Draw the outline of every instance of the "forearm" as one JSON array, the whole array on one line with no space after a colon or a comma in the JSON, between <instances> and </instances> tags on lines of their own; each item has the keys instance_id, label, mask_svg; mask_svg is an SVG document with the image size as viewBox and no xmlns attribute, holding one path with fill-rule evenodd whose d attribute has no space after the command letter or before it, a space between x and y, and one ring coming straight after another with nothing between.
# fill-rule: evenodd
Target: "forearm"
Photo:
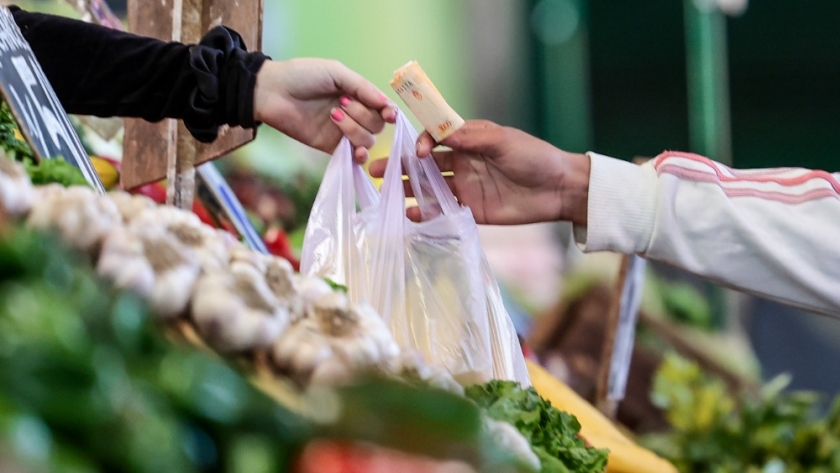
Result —
<instances>
[{"instance_id":1,"label":"forearm","mask_svg":"<svg viewBox=\"0 0 840 473\"><path fill-rule=\"evenodd\" d=\"M183 119L195 136L205 142L215 138L215 130L222 124L254 127L253 92L256 74L266 57L258 53L245 54L245 47L236 33L221 29L215 30L205 37L200 46L160 41L56 16L28 12L12 7L16 22L29 43L62 104L69 113L108 116L136 117L151 121L167 118Z\"/></svg>"},{"instance_id":2,"label":"forearm","mask_svg":"<svg viewBox=\"0 0 840 473\"><path fill-rule=\"evenodd\" d=\"M662 261L730 287L824 314L840 314L840 292L835 289L840 276L840 246L834 243L840 233L840 184L832 174L802 169L775 169L755 171L737 171L697 156L673 153L664 155L641 167L593 154L589 194L587 232L578 237L588 251L606 250L640 254L650 259Z\"/></svg>"}]
</instances>

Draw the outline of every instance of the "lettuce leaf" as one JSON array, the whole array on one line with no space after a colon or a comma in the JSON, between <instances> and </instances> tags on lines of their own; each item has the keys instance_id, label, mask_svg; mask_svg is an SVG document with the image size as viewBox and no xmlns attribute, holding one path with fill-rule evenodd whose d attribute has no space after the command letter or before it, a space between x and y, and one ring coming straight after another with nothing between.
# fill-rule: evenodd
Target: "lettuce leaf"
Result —
<instances>
[{"instance_id":1,"label":"lettuce leaf","mask_svg":"<svg viewBox=\"0 0 840 473\"><path fill-rule=\"evenodd\" d=\"M482 385L477 385L466 388L466 396L474 401L493 419L508 422L515 426L524 437L529 440L533 451L540 459L542 464L541 473L599 473L604 471L607 461L608 450L587 447L583 439L579 437L580 425L575 417L552 406L549 401L542 398L533 388L524 389L516 382L495 380Z\"/></svg>"}]
</instances>

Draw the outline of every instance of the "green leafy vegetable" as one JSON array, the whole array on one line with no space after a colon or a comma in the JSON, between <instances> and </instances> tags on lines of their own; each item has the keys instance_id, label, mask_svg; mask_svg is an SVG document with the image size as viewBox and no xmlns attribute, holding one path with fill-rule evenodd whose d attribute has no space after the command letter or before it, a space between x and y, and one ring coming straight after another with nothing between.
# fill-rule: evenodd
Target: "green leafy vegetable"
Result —
<instances>
[{"instance_id":1,"label":"green leafy vegetable","mask_svg":"<svg viewBox=\"0 0 840 473\"><path fill-rule=\"evenodd\" d=\"M52 159L45 159L38 163L29 144L24 140L20 138L18 132L19 128L9 107L6 102L0 102L0 146L8 157L23 164L33 183L37 185L56 183L66 186L77 185L89 185L80 170L59 156Z\"/></svg>"},{"instance_id":2,"label":"green leafy vegetable","mask_svg":"<svg viewBox=\"0 0 840 473\"><path fill-rule=\"evenodd\" d=\"M20 161L30 160L34 160L34 156L30 146L25 140L21 139L17 133L18 126L10 109L7 103L3 101L0 104L0 146L10 158Z\"/></svg>"},{"instance_id":3,"label":"green leafy vegetable","mask_svg":"<svg viewBox=\"0 0 840 473\"><path fill-rule=\"evenodd\" d=\"M331 288L335 290L339 290L343 292L347 293L348 289L346 285L342 285L328 278L324 278L324 279Z\"/></svg>"},{"instance_id":4,"label":"green leafy vegetable","mask_svg":"<svg viewBox=\"0 0 840 473\"><path fill-rule=\"evenodd\" d=\"M85 256L66 249L55 239L14 225L0 235L0 471L152 473L163 472L197 472L263 473L288 471L301 445L315 437L366 440L386 447L474 462L483 471L517 472L518 461L481 435L480 411L475 404L459 396L437 390L419 388L391 380L372 379L314 396L310 410L318 410L319 425L289 410L263 394L226 363L199 350L167 342L147 315L145 303L133 294L116 291L96 276Z\"/></svg>"},{"instance_id":5,"label":"green leafy vegetable","mask_svg":"<svg viewBox=\"0 0 840 473\"><path fill-rule=\"evenodd\" d=\"M54 159L46 159L37 164L32 160L27 159L23 161L24 166L34 185L43 185L51 183L57 183L64 186L81 185L89 186L89 184L79 169L67 162L61 156Z\"/></svg>"},{"instance_id":6,"label":"green leafy vegetable","mask_svg":"<svg viewBox=\"0 0 840 473\"><path fill-rule=\"evenodd\" d=\"M493 419L508 422L515 426L524 437L530 441L533 451L539 457L542 464L541 473L600 473L605 469L607 461L607 450L586 447L584 440L579 437L580 425L575 417L554 407L546 400L542 399L533 388L523 389L518 383L507 381L492 381L486 384L471 386L466 389L466 395L475 402Z\"/></svg>"},{"instance_id":7,"label":"green leafy vegetable","mask_svg":"<svg viewBox=\"0 0 840 473\"><path fill-rule=\"evenodd\" d=\"M840 397L827 417L819 418L820 397L811 392L784 392L790 378L781 376L768 383L758 393L747 393L737 396L731 395L722 381L708 376L695 364L674 355L668 355L654 381L653 401L665 410L667 418L673 428L672 432L651 435L642 439L642 443L669 460L683 473L716 473L733 472L756 473L824 473L840 471Z\"/></svg>"},{"instance_id":8,"label":"green leafy vegetable","mask_svg":"<svg viewBox=\"0 0 840 473\"><path fill-rule=\"evenodd\" d=\"M246 446L253 462L276 467L258 471L283 471L308 433L307 422L283 408L254 388L227 365L201 351L185 349L166 342L147 317L145 304L132 294L114 292L94 274L84 259L52 239L16 228L0 240L0 453L35 471L116 472L162 472L236 471L225 463Z\"/></svg>"}]
</instances>

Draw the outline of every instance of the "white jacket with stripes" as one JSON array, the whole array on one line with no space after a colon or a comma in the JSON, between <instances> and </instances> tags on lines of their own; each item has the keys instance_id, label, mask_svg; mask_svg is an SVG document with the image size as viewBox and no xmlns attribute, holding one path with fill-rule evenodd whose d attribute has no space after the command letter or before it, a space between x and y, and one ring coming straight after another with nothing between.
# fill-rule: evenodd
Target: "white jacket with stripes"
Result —
<instances>
[{"instance_id":1,"label":"white jacket with stripes","mask_svg":"<svg viewBox=\"0 0 840 473\"><path fill-rule=\"evenodd\" d=\"M840 316L840 174L797 168L735 170L704 157L688 153L668 152L641 166L592 153L587 228L576 228L576 238L585 251L612 251L638 254L652 260L662 261L726 286L804 309L828 315Z\"/></svg>"}]
</instances>

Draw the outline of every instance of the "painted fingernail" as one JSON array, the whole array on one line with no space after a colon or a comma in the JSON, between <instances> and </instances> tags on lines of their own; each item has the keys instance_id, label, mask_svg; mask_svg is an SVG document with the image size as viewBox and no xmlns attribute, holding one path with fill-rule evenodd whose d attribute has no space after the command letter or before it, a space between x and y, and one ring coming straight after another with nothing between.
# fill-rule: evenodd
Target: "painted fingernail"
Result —
<instances>
[{"instance_id":1,"label":"painted fingernail","mask_svg":"<svg viewBox=\"0 0 840 473\"><path fill-rule=\"evenodd\" d=\"M379 96L380 100L387 101L389 100L387 96L383 93L380 93Z\"/></svg>"},{"instance_id":2,"label":"painted fingernail","mask_svg":"<svg viewBox=\"0 0 840 473\"><path fill-rule=\"evenodd\" d=\"M347 106L349 103L350 105L351 100L350 98L346 96L342 96L339 101L342 106Z\"/></svg>"},{"instance_id":3,"label":"painted fingernail","mask_svg":"<svg viewBox=\"0 0 840 473\"><path fill-rule=\"evenodd\" d=\"M338 109L334 109L331 113L331 117L334 121L338 122L342 121L344 117L344 113L340 110Z\"/></svg>"}]
</instances>

